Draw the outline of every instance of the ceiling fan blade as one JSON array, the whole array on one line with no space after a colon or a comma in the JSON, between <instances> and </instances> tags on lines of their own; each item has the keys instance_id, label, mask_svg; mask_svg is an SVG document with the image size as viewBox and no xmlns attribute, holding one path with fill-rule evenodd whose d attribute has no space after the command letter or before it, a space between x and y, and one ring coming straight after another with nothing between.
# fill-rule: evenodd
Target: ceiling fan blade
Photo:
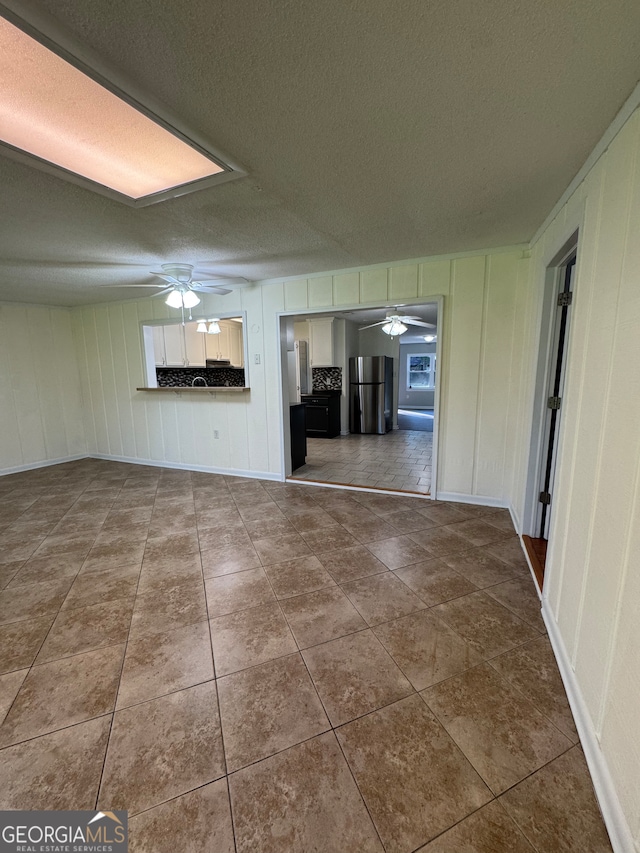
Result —
<instances>
[{"instance_id":1,"label":"ceiling fan blade","mask_svg":"<svg viewBox=\"0 0 640 853\"><path fill-rule=\"evenodd\" d=\"M410 325L419 326L431 329L437 328L435 324L429 323L423 321L418 319L408 318L401 318L402 321Z\"/></svg>"},{"instance_id":2,"label":"ceiling fan blade","mask_svg":"<svg viewBox=\"0 0 640 853\"><path fill-rule=\"evenodd\" d=\"M167 274L163 272L151 271L150 274L158 276L164 279L169 282L176 283L174 284L179 284L178 280L172 276Z\"/></svg>"},{"instance_id":3,"label":"ceiling fan blade","mask_svg":"<svg viewBox=\"0 0 640 853\"><path fill-rule=\"evenodd\" d=\"M173 291L175 287L169 287L162 290L158 293L152 295L151 298L155 298L159 296L162 296Z\"/></svg>"},{"instance_id":4,"label":"ceiling fan blade","mask_svg":"<svg viewBox=\"0 0 640 853\"><path fill-rule=\"evenodd\" d=\"M247 279L240 277L216 276L204 277L199 275L199 280L192 280L191 285L196 286L204 282L215 282L221 284L244 284L249 283Z\"/></svg>"},{"instance_id":5,"label":"ceiling fan blade","mask_svg":"<svg viewBox=\"0 0 640 853\"><path fill-rule=\"evenodd\" d=\"M389 320L388 317L387 319L368 325L364 327L359 327L359 330L363 330L377 326L386 324Z\"/></svg>"},{"instance_id":6,"label":"ceiling fan blade","mask_svg":"<svg viewBox=\"0 0 640 853\"><path fill-rule=\"evenodd\" d=\"M209 286L193 286L192 284L191 289L196 292L213 293L224 295L232 292L232 289L224 287L211 285Z\"/></svg>"},{"instance_id":7,"label":"ceiling fan blade","mask_svg":"<svg viewBox=\"0 0 640 853\"><path fill-rule=\"evenodd\" d=\"M104 284L102 285L98 285L99 288L153 288L164 287L164 285L156 284Z\"/></svg>"}]
</instances>

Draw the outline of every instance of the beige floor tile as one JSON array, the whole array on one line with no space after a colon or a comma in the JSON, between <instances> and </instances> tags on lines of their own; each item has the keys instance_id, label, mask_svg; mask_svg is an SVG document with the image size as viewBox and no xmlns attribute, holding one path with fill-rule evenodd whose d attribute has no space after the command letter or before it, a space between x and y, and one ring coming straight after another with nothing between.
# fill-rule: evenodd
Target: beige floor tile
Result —
<instances>
[{"instance_id":1,"label":"beige floor tile","mask_svg":"<svg viewBox=\"0 0 640 853\"><path fill-rule=\"evenodd\" d=\"M355 547L336 550L328 553L320 554L318 558L337 583L342 583L382 572L387 572L388 568L364 546L360 545Z\"/></svg>"},{"instance_id":2,"label":"beige floor tile","mask_svg":"<svg viewBox=\"0 0 640 853\"><path fill-rule=\"evenodd\" d=\"M407 535L367 544L367 548L390 569L392 570L423 561L431 555Z\"/></svg>"},{"instance_id":3,"label":"beige floor tile","mask_svg":"<svg viewBox=\"0 0 640 853\"><path fill-rule=\"evenodd\" d=\"M611 847L594 794L586 763L580 747L576 746L541 769L507 792L500 798L500 802L518 825L537 851L552 851L556 853L611 853Z\"/></svg>"},{"instance_id":4,"label":"beige floor tile","mask_svg":"<svg viewBox=\"0 0 640 853\"><path fill-rule=\"evenodd\" d=\"M408 534L412 540L424 548L430 557L439 557L449 554L467 550L470 544L468 540L454 532L455 525L447 526L437 527Z\"/></svg>"},{"instance_id":5,"label":"beige floor tile","mask_svg":"<svg viewBox=\"0 0 640 853\"><path fill-rule=\"evenodd\" d=\"M207 530L199 529L198 534L198 539L202 552L224 546L232 546L234 547L250 545L251 539L244 524L235 528L227 528L216 530Z\"/></svg>"},{"instance_id":6,"label":"beige floor tile","mask_svg":"<svg viewBox=\"0 0 640 853\"><path fill-rule=\"evenodd\" d=\"M494 526L487 523L483 517L478 518L473 518L450 525L447 529L461 536L467 540L470 546L478 547L501 541L508 537L514 535L513 528L507 533Z\"/></svg>"},{"instance_id":7,"label":"beige floor tile","mask_svg":"<svg viewBox=\"0 0 640 853\"><path fill-rule=\"evenodd\" d=\"M264 569L261 568L210 578L205 581L205 588L209 617L213 618L260 605L275 600L275 596Z\"/></svg>"},{"instance_id":8,"label":"beige floor tile","mask_svg":"<svg viewBox=\"0 0 640 853\"><path fill-rule=\"evenodd\" d=\"M54 620L53 614L52 616L10 623L6 625L0 626L0 673L8 672L31 666Z\"/></svg>"},{"instance_id":9,"label":"beige floor tile","mask_svg":"<svg viewBox=\"0 0 640 853\"><path fill-rule=\"evenodd\" d=\"M331 516L319 507L316 507L305 510L307 511L293 512L290 510L284 510L287 516L294 529L301 533L307 531L323 529L334 525L335 521Z\"/></svg>"},{"instance_id":10,"label":"beige floor tile","mask_svg":"<svg viewBox=\"0 0 640 853\"><path fill-rule=\"evenodd\" d=\"M491 799L492 794L420 698L414 695L339 728L337 736L384 845L387 853L406 853L414 850L486 803Z\"/></svg>"},{"instance_id":11,"label":"beige floor tile","mask_svg":"<svg viewBox=\"0 0 640 853\"><path fill-rule=\"evenodd\" d=\"M132 817L129 821L129 850L133 853L207 853L235 853L235 846L226 779L221 779L199 789L183 795Z\"/></svg>"},{"instance_id":12,"label":"beige floor tile","mask_svg":"<svg viewBox=\"0 0 640 853\"><path fill-rule=\"evenodd\" d=\"M479 853L537 853L497 801L493 801L445 832L433 841L422 847L415 853Z\"/></svg>"},{"instance_id":13,"label":"beige floor tile","mask_svg":"<svg viewBox=\"0 0 640 853\"><path fill-rule=\"evenodd\" d=\"M127 646L116 706L119 709L183 689L210 680L214 677L213 663L208 623L204 621L166 633L148 634L135 641L130 641Z\"/></svg>"},{"instance_id":14,"label":"beige floor tile","mask_svg":"<svg viewBox=\"0 0 640 853\"><path fill-rule=\"evenodd\" d=\"M143 561L138 582L137 595L161 594L173 587L186 581L200 581L202 577L202 567L199 555L186 555L185 557L163 558Z\"/></svg>"},{"instance_id":15,"label":"beige floor tile","mask_svg":"<svg viewBox=\"0 0 640 853\"><path fill-rule=\"evenodd\" d=\"M0 625L53 615L59 610L72 583L74 578L67 578L56 582L39 583L9 587L0 592Z\"/></svg>"},{"instance_id":16,"label":"beige floor tile","mask_svg":"<svg viewBox=\"0 0 640 853\"><path fill-rule=\"evenodd\" d=\"M288 599L281 602L282 609L299 647L304 648L322 643L366 628L367 624L339 587L333 587Z\"/></svg>"},{"instance_id":17,"label":"beige floor tile","mask_svg":"<svg viewBox=\"0 0 640 853\"><path fill-rule=\"evenodd\" d=\"M302 651L303 657L333 726L338 726L350 720L407 696L413 689L410 683L371 631L367 630L345 636Z\"/></svg>"},{"instance_id":18,"label":"beige floor tile","mask_svg":"<svg viewBox=\"0 0 640 853\"><path fill-rule=\"evenodd\" d=\"M164 536L150 537L146 540L146 545L144 549L144 558L179 556L198 553L200 549L199 545L198 536L194 533L178 533Z\"/></svg>"},{"instance_id":19,"label":"beige floor tile","mask_svg":"<svg viewBox=\"0 0 640 853\"><path fill-rule=\"evenodd\" d=\"M501 793L570 747L572 743L515 688L485 663L447 681L426 690L421 695L482 777L496 795Z\"/></svg>"},{"instance_id":20,"label":"beige floor tile","mask_svg":"<svg viewBox=\"0 0 640 853\"><path fill-rule=\"evenodd\" d=\"M95 604L91 606L60 611L54 622L36 659L36 663L40 664L77 654L109 646L123 643L127 640L133 608L133 600L125 600Z\"/></svg>"},{"instance_id":21,"label":"beige floor tile","mask_svg":"<svg viewBox=\"0 0 640 853\"><path fill-rule=\"evenodd\" d=\"M105 714L113 710L124 651L124 644L32 667L0 729L0 746L7 746Z\"/></svg>"},{"instance_id":22,"label":"beige floor tile","mask_svg":"<svg viewBox=\"0 0 640 853\"><path fill-rule=\"evenodd\" d=\"M16 810L65 810L94 808L106 750L111 720L109 716L104 716L21 743L3 750L0 765L0 808Z\"/></svg>"},{"instance_id":23,"label":"beige floor tile","mask_svg":"<svg viewBox=\"0 0 640 853\"><path fill-rule=\"evenodd\" d=\"M555 658L548 638L543 636L513 650L490 660L490 665L518 689L574 743L579 741L573 718Z\"/></svg>"},{"instance_id":24,"label":"beige floor tile","mask_svg":"<svg viewBox=\"0 0 640 853\"><path fill-rule=\"evenodd\" d=\"M434 607L433 612L448 624L480 654L485 658L492 657L502 653L537 637L541 634L481 590L449 601Z\"/></svg>"},{"instance_id":25,"label":"beige floor tile","mask_svg":"<svg viewBox=\"0 0 640 853\"><path fill-rule=\"evenodd\" d=\"M521 543L518 537L511 537L502 541L486 546L486 551L513 566L517 568L527 569L528 567Z\"/></svg>"},{"instance_id":26,"label":"beige floor tile","mask_svg":"<svg viewBox=\"0 0 640 853\"><path fill-rule=\"evenodd\" d=\"M539 631L546 632L545 626L541 612L541 602L531 577L527 575L504 582L486 589L487 594L509 609L521 619Z\"/></svg>"},{"instance_id":27,"label":"beige floor tile","mask_svg":"<svg viewBox=\"0 0 640 853\"><path fill-rule=\"evenodd\" d=\"M263 539L271 537L296 533L296 529L287 518L280 513L280 518L275 518L264 520L249 521L245 522L246 530L251 540Z\"/></svg>"},{"instance_id":28,"label":"beige floor tile","mask_svg":"<svg viewBox=\"0 0 640 853\"><path fill-rule=\"evenodd\" d=\"M132 601L136 593L140 571L140 566L136 564L119 566L81 573L76 577L62 606L63 611L70 608L82 608L99 603L103 604L112 601Z\"/></svg>"},{"instance_id":29,"label":"beige floor tile","mask_svg":"<svg viewBox=\"0 0 640 853\"><path fill-rule=\"evenodd\" d=\"M68 554L63 553L40 557L30 558L11 581L8 587L24 584L50 582L54 582L67 577L74 577L79 571L84 561L84 555L75 553Z\"/></svg>"},{"instance_id":30,"label":"beige floor tile","mask_svg":"<svg viewBox=\"0 0 640 853\"><path fill-rule=\"evenodd\" d=\"M333 578L325 569L317 556L312 555L266 566L266 573L278 599L284 599L335 585Z\"/></svg>"},{"instance_id":31,"label":"beige floor tile","mask_svg":"<svg viewBox=\"0 0 640 853\"><path fill-rule=\"evenodd\" d=\"M98 803L100 809L128 809L131 815L157 805L224 776L225 768L215 682L209 682L115 712Z\"/></svg>"},{"instance_id":32,"label":"beige floor tile","mask_svg":"<svg viewBox=\"0 0 640 853\"><path fill-rule=\"evenodd\" d=\"M442 561L436 558L396 570L395 575L420 597L427 605L432 606L457 597L471 593L477 590L476 586Z\"/></svg>"},{"instance_id":33,"label":"beige floor tile","mask_svg":"<svg viewBox=\"0 0 640 853\"><path fill-rule=\"evenodd\" d=\"M354 851L361 853L383 853L383 849L351 774L333 734L326 733L231 775L229 779L237 853L332 853Z\"/></svg>"},{"instance_id":34,"label":"beige floor tile","mask_svg":"<svg viewBox=\"0 0 640 853\"><path fill-rule=\"evenodd\" d=\"M299 654L293 654L218 679L218 691L228 773L234 771L315 736L329 729L330 725L306 668Z\"/></svg>"},{"instance_id":35,"label":"beige floor tile","mask_svg":"<svg viewBox=\"0 0 640 853\"><path fill-rule=\"evenodd\" d=\"M130 631L130 636L132 640L151 633L162 633L207 619L206 603L203 582L200 577L174 585L160 593L150 593L136 597Z\"/></svg>"},{"instance_id":36,"label":"beige floor tile","mask_svg":"<svg viewBox=\"0 0 640 853\"><path fill-rule=\"evenodd\" d=\"M210 626L216 673L218 677L253 666L297 651L297 647L278 604L268 603L260 606L211 619Z\"/></svg>"},{"instance_id":37,"label":"beige floor tile","mask_svg":"<svg viewBox=\"0 0 640 853\"><path fill-rule=\"evenodd\" d=\"M385 520L379 517L375 518L369 522L363 522L345 523L345 527L354 538L359 542L363 544L397 536L399 531Z\"/></svg>"},{"instance_id":38,"label":"beige floor tile","mask_svg":"<svg viewBox=\"0 0 640 853\"><path fill-rule=\"evenodd\" d=\"M430 612L425 610L386 623L373 628L374 633L410 681L416 690L421 690L461 672L481 662L481 657L450 628Z\"/></svg>"},{"instance_id":39,"label":"beige floor tile","mask_svg":"<svg viewBox=\"0 0 640 853\"><path fill-rule=\"evenodd\" d=\"M322 554L340 549L356 546L358 542L345 528L340 525L334 525L334 526L323 528L319 530L303 531L302 535L307 544L315 554Z\"/></svg>"},{"instance_id":40,"label":"beige floor tile","mask_svg":"<svg viewBox=\"0 0 640 853\"><path fill-rule=\"evenodd\" d=\"M343 584L342 588L358 611L369 625L374 625L394 619L425 608L425 603L418 597L400 580L391 572L386 572L363 578Z\"/></svg>"},{"instance_id":41,"label":"beige floor tile","mask_svg":"<svg viewBox=\"0 0 640 853\"><path fill-rule=\"evenodd\" d=\"M443 556L442 561L478 587L483 588L520 576L523 572L522 568L517 568L488 553L484 548L473 548L475 549Z\"/></svg>"},{"instance_id":42,"label":"beige floor tile","mask_svg":"<svg viewBox=\"0 0 640 853\"><path fill-rule=\"evenodd\" d=\"M394 527L400 534L406 534L423 530L428 528L429 524L426 518L415 510L405 509L399 509L384 515L384 520Z\"/></svg>"},{"instance_id":43,"label":"beige floor tile","mask_svg":"<svg viewBox=\"0 0 640 853\"><path fill-rule=\"evenodd\" d=\"M5 589L25 563L22 559L16 561L0 564L0 590Z\"/></svg>"},{"instance_id":44,"label":"beige floor tile","mask_svg":"<svg viewBox=\"0 0 640 853\"><path fill-rule=\"evenodd\" d=\"M0 725L5 718L23 683L29 671L28 669L22 669L0 675Z\"/></svg>"},{"instance_id":45,"label":"beige floor tile","mask_svg":"<svg viewBox=\"0 0 640 853\"><path fill-rule=\"evenodd\" d=\"M257 552L263 565L267 565L284 561L311 554L311 551L299 533L270 537L263 539L253 541L253 546Z\"/></svg>"},{"instance_id":46,"label":"beige floor tile","mask_svg":"<svg viewBox=\"0 0 640 853\"><path fill-rule=\"evenodd\" d=\"M240 547L224 546L207 551L203 551L201 555L203 572L205 578L229 574L261 566L261 561L253 545L246 545Z\"/></svg>"}]
</instances>

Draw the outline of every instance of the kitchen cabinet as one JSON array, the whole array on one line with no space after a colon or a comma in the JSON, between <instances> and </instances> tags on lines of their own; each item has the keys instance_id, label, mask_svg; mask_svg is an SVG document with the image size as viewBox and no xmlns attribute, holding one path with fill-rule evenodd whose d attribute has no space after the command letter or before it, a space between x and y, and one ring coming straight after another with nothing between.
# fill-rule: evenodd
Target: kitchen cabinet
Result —
<instances>
[{"instance_id":1,"label":"kitchen cabinet","mask_svg":"<svg viewBox=\"0 0 640 853\"><path fill-rule=\"evenodd\" d=\"M154 357L156 366L166 366L166 359L164 335L164 326L152 326L153 339Z\"/></svg>"},{"instance_id":2,"label":"kitchen cabinet","mask_svg":"<svg viewBox=\"0 0 640 853\"><path fill-rule=\"evenodd\" d=\"M184 338L185 366L204 367L206 358L205 341L206 335L197 331L197 322L187 323L183 326L184 333Z\"/></svg>"},{"instance_id":3,"label":"kitchen cabinet","mask_svg":"<svg viewBox=\"0 0 640 853\"><path fill-rule=\"evenodd\" d=\"M326 438L332 438L340 435L340 405L341 391L329 391L315 393L301 396L301 401L305 404L306 426L306 433L307 437Z\"/></svg>"},{"instance_id":4,"label":"kitchen cabinet","mask_svg":"<svg viewBox=\"0 0 640 853\"><path fill-rule=\"evenodd\" d=\"M333 318L325 318L311 319L308 321L309 325L309 335L310 365L313 367L319 367L334 366L334 349Z\"/></svg>"},{"instance_id":5,"label":"kitchen cabinet","mask_svg":"<svg viewBox=\"0 0 640 853\"><path fill-rule=\"evenodd\" d=\"M210 334L202 335L206 340L206 359L229 360L232 365L238 367L244 367L243 333L242 324L229 320L219 320L220 333L214 335Z\"/></svg>"}]
</instances>

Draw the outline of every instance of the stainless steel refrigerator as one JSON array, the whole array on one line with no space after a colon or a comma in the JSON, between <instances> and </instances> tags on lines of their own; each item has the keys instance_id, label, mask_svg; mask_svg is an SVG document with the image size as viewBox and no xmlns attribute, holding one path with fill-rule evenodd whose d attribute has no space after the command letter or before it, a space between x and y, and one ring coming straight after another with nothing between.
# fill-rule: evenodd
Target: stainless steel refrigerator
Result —
<instances>
[{"instance_id":1,"label":"stainless steel refrigerator","mask_svg":"<svg viewBox=\"0 0 640 853\"><path fill-rule=\"evenodd\" d=\"M350 391L350 433L364 433L383 434L392 429L393 423L393 359L385 356L351 357L349 363Z\"/></svg>"}]
</instances>

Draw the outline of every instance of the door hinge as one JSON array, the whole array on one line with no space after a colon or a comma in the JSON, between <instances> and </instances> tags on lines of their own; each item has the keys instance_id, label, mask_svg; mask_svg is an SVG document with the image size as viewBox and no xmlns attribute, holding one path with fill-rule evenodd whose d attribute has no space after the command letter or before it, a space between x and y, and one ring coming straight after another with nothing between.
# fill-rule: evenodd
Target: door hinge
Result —
<instances>
[{"instance_id":1,"label":"door hinge","mask_svg":"<svg viewBox=\"0 0 640 853\"><path fill-rule=\"evenodd\" d=\"M561 398L558 396L552 396L548 398L547 405L549 409L555 410L559 410L561 406Z\"/></svg>"},{"instance_id":2,"label":"door hinge","mask_svg":"<svg viewBox=\"0 0 640 853\"><path fill-rule=\"evenodd\" d=\"M563 307L570 306L572 303L573 291L563 291L558 294L558 298L557 303L558 307Z\"/></svg>"},{"instance_id":3,"label":"door hinge","mask_svg":"<svg viewBox=\"0 0 640 853\"><path fill-rule=\"evenodd\" d=\"M551 496L549 492L543 492L545 491L541 492L539 496L539 500L542 504L549 505L551 502Z\"/></svg>"}]
</instances>

